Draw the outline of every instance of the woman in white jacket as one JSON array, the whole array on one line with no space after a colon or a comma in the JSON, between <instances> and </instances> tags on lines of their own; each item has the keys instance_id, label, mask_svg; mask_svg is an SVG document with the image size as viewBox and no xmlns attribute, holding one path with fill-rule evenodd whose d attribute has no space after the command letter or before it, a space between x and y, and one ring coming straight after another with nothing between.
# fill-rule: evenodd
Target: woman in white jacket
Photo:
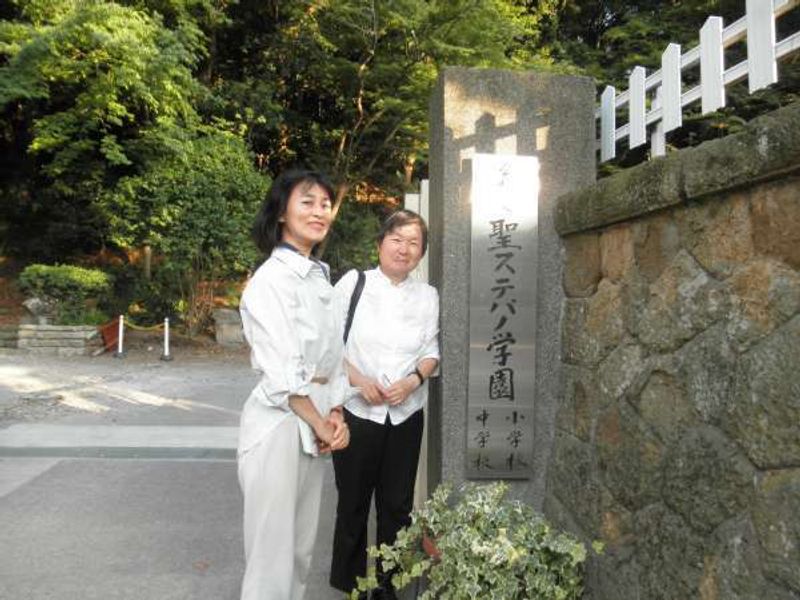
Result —
<instances>
[{"instance_id":1,"label":"woman in white jacket","mask_svg":"<svg viewBox=\"0 0 800 600\"><path fill-rule=\"evenodd\" d=\"M245 403L241 418L238 451L238 475L244 498L244 538L246 566L241 593L242 600L300 600L304 594L317 528L323 477L323 463L317 455L347 447L350 433L342 417L340 404L347 378L342 367L342 345L339 316L333 309L333 290L328 280L328 266L313 258L312 248L324 239L331 225L332 187L321 174L310 171L291 171L278 176L268 193L254 226L254 239L268 258L250 279L242 295L240 306L245 337L250 345L252 366L262 376Z\"/></svg>"}]
</instances>

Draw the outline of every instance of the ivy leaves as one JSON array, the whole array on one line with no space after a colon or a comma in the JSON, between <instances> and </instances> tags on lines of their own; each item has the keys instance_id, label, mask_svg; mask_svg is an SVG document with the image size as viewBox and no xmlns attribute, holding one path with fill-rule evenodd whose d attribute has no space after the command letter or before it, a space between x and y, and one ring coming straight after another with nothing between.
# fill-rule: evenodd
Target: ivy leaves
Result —
<instances>
[{"instance_id":1,"label":"ivy leaves","mask_svg":"<svg viewBox=\"0 0 800 600\"><path fill-rule=\"evenodd\" d=\"M421 509L412 513L412 524L400 532L394 544L370 549L370 555L381 561L385 570L397 569L393 580L394 586L401 589L425 574L428 583L422 599L482 599L507 600L537 598L552 600L572 600L580 597L582 590L582 566L587 557L585 546L570 536L557 531L527 504L506 498L509 485L500 482L487 485L465 484L456 493L446 484L439 487ZM425 535L433 539L439 553L439 559L432 559L423 549L422 540ZM359 581L358 590L373 589L378 584L372 571L367 578ZM350 598L358 597L355 590Z\"/></svg>"}]
</instances>

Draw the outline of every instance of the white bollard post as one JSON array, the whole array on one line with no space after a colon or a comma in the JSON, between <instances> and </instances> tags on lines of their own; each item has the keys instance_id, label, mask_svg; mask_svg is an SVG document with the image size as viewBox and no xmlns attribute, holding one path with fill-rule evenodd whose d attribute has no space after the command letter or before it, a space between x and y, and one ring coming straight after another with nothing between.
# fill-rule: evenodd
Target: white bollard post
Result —
<instances>
[{"instance_id":1,"label":"white bollard post","mask_svg":"<svg viewBox=\"0 0 800 600\"><path fill-rule=\"evenodd\" d=\"M174 358L170 355L169 346L169 318L164 318L164 344L163 353L160 358L164 361L170 361Z\"/></svg>"},{"instance_id":2,"label":"white bollard post","mask_svg":"<svg viewBox=\"0 0 800 600\"><path fill-rule=\"evenodd\" d=\"M123 346L124 328L124 315L120 315L118 322L118 338L117 351L114 355L115 358L123 358L124 356Z\"/></svg>"}]
</instances>

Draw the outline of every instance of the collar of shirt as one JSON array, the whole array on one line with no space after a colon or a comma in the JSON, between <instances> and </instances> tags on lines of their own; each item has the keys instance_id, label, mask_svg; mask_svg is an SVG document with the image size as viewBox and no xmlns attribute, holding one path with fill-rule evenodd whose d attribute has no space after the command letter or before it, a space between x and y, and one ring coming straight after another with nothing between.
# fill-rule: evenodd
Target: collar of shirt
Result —
<instances>
[{"instance_id":1,"label":"collar of shirt","mask_svg":"<svg viewBox=\"0 0 800 600\"><path fill-rule=\"evenodd\" d=\"M315 266L319 267L326 279L330 279L328 265L318 259L311 257L306 257L293 246L286 242L281 242L273 249L272 256L284 263L297 274L304 279Z\"/></svg>"},{"instance_id":2,"label":"collar of shirt","mask_svg":"<svg viewBox=\"0 0 800 600\"><path fill-rule=\"evenodd\" d=\"M380 267L377 267L373 270L376 274L377 280L381 282L382 284L390 286L395 289L399 288L403 288L407 286L411 283L411 276L409 275L402 281L398 283L394 283L386 274L384 274Z\"/></svg>"}]
</instances>

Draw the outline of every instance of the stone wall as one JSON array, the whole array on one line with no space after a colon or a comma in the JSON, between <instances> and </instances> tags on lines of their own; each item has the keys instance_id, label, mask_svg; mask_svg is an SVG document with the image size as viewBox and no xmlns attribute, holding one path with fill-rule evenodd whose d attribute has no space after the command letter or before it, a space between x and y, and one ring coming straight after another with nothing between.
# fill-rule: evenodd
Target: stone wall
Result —
<instances>
[{"instance_id":1,"label":"stone wall","mask_svg":"<svg viewBox=\"0 0 800 600\"><path fill-rule=\"evenodd\" d=\"M562 317L563 400L557 415L554 447L549 467L545 509L550 518L588 540L599 539L608 544L604 555L591 561L587 582L590 599L797 599L800 592L800 105L787 107L750 123L744 132L641 165L558 200L557 227L565 242L564 303Z\"/></svg>"},{"instance_id":2,"label":"stone wall","mask_svg":"<svg viewBox=\"0 0 800 600\"><path fill-rule=\"evenodd\" d=\"M67 356L87 355L103 346L97 327L91 326L66 326L22 324L18 328L17 348L32 354Z\"/></svg>"},{"instance_id":3,"label":"stone wall","mask_svg":"<svg viewBox=\"0 0 800 600\"><path fill-rule=\"evenodd\" d=\"M18 345L18 327L7 325L5 326L0 326L0 348L5 348L16 349Z\"/></svg>"}]
</instances>

